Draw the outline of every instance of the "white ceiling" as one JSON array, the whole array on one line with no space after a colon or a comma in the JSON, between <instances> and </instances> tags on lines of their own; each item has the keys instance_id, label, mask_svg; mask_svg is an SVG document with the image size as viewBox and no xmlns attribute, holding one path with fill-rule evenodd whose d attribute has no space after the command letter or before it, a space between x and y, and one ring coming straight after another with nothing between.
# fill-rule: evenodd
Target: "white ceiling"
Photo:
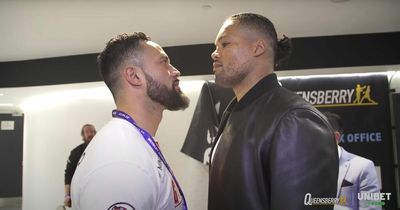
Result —
<instances>
[{"instance_id":1,"label":"white ceiling","mask_svg":"<svg viewBox=\"0 0 400 210\"><path fill-rule=\"evenodd\" d=\"M96 53L101 51L107 41L116 35L125 32L142 31L151 36L153 40L164 46L184 45L191 44L212 43L219 28L225 18L229 15L239 12L253 12L262 14L270 18L274 22L279 34L284 34L290 37L296 37L351 34L400 31L400 0L249 0L245 1L233 0L160 0L102 1L54 0L50 1L36 0L0 0L0 61L12 61L91 53Z\"/></svg>"},{"instance_id":2,"label":"white ceiling","mask_svg":"<svg viewBox=\"0 0 400 210\"><path fill-rule=\"evenodd\" d=\"M245 1L231 0L163 0L100 1L56 0L47 1L39 0L0 0L0 62L92 53L96 53L102 50L108 40L118 34L125 32L142 31L151 36L153 40L164 46L186 45L191 44L212 43L220 26L226 17L234 13L243 12L253 12L265 15L274 22L279 34L284 34L290 37L297 37L386 32L400 31L400 0L249 0ZM52 97L54 92L58 95L66 90L76 89L93 90L90 88L105 87L101 82L95 83L61 85L45 87L13 88L6 88L0 89L0 112L21 111L21 105L23 101L33 96L41 96ZM344 69L343 72L385 71L400 68L382 66L369 68ZM290 74L298 75L299 71Z\"/></svg>"}]
</instances>

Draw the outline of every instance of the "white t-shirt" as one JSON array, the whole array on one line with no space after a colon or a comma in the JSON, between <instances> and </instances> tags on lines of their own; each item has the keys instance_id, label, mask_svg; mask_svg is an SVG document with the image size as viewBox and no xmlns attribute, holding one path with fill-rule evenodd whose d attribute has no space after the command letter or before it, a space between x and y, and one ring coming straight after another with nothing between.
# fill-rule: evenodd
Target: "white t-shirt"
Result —
<instances>
[{"instance_id":1,"label":"white t-shirt","mask_svg":"<svg viewBox=\"0 0 400 210\"><path fill-rule=\"evenodd\" d=\"M147 143L136 127L123 119L113 118L110 122L103 127L95 136L90 143L83 154L73 177L71 186L72 208L76 210L110 210L114 209L141 210L182 210L182 197L171 175L166 167L157 155Z\"/></svg>"}]
</instances>

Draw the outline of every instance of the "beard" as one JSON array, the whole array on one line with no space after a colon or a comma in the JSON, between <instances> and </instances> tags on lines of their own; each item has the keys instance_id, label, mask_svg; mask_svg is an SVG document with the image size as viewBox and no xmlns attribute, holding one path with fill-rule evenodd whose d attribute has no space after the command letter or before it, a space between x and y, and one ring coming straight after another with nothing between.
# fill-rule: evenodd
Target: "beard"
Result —
<instances>
[{"instance_id":1,"label":"beard","mask_svg":"<svg viewBox=\"0 0 400 210\"><path fill-rule=\"evenodd\" d=\"M219 85L226 88L231 88L242 82L243 79L247 77L248 74L249 64L250 63L246 62L240 65L236 65L230 64L232 65L223 66L219 73L215 73L215 83Z\"/></svg>"},{"instance_id":2,"label":"beard","mask_svg":"<svg viewBox=\"0 0 400 210\"><path fill-rule=\"evenodd\" d=\"M186 109L188 106L190 101L189 98L180 91L175 89L174 85L171 85L171 89L169 89L166 85L162 84L155 80L149 75L145 72L145 76L147 84L147 93L150 99L161 104L161 105L165 106L166 109L171 111L182 110Z\"/></svg>"}]
</instances>

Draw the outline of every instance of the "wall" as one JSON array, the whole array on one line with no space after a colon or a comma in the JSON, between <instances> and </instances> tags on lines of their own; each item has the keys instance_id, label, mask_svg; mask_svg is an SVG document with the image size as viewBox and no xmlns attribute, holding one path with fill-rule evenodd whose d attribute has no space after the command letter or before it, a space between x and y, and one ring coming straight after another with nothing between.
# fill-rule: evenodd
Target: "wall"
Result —
<instances>
[{"instance_id":1,"label":"wall","mask_svg":"<svg viewBox=\"0 0 400 210\"><path fill-rule=\"evenodd\" d=\"M99 82L95 84L81 84L81 90L96 90L94 91L80 92L79 88L71 89L70 85L63 85L64 91L57 91L42 95L39 95L29 98L23 102L23 108L25 116L24 151L23 184L23 210L55 209L59 205L63 204L64 192L64 171L70 150L81 143L80 129L83 124L88 123L93 123L98 130L110 117L110 110L114 108L111 96L106 92L106 88L101 88L102 84ZM53 86L43 87L45 91L52 90ZM100 89L93 89L93 85L98 86Z\"/></svg>"},{"instance_id":2,"label":"wall","mask_svg":"<svg viewBox=\"0 0 400 210\"><path fill-rule=\"evenodd\" d=\"M69 151L81 142L80 131L81 126L86 123L93 123L99 130L111 117L111 111L114 107L111 96L102 82L93 82L67 85L43 86L35 92L47 92L43 94L33 94L22 103L22 109L25 115L23 179L23 210L54 209L63 202L63 179L65 166ZM192 76L183 78L182 89L191 98L191 103L188 109L184 111L172 112L166 111L156 136L160 143L164 153L180 182L185 192L190 210L203 210L207 208L208 167L180 152L197 100L198 95L202 84L199 80L214 78L210 75L205 76ZM333 69L321 69L297 71L278 71L279 76L305 75L316 74L326 74L330 72L343 73L385 71L397 71L392 80L392 84L396 88L396 92L400 92L400 66L372 66L368 67L341 68ZM31 90L27 87L20 89L21 93ZM187 81L198 81L189 83Z\"/></svg>"}]
</instances>

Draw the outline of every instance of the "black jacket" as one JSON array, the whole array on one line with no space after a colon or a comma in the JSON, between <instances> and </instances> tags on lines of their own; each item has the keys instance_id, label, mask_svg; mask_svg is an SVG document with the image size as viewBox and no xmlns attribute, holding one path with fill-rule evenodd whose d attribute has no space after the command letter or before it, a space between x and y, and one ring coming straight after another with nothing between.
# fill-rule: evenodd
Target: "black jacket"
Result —
<instances>
[{"instance_id":1,"label":"black jacket","mask_svg":"<svg viewBox=\"0 0 400 210\"><path fill-rule=\"evenodd\" d=\"M208 210L230 210L234 209L247 210L286 210L309 209L333 209L333 206L315 206L305 205L305 195L310 192L312 198L335 198L338 173L338 155L337 148L332 130L325 118L319 111L296 94L280 86L275 74L271 74L258 82L238 103L235 98L226 109L215 143L219 139L218 145L215 150L210 167Z\"/></svg>"},{"instance_id":2,"label":"black jacket","mask_svg":"<svg viewBox=\"0 0 400 210\"><path fill-rule=\"evenodd\" d=\"M64 181L65 185L70 184L71 184L72 179L77 166L78 162L79 161L81 156L86 148L88 144L89 143L82 143L73 149L70 153L70 155L68 159L65 171L65 177Z\"/></svg>"}]
</instances>

